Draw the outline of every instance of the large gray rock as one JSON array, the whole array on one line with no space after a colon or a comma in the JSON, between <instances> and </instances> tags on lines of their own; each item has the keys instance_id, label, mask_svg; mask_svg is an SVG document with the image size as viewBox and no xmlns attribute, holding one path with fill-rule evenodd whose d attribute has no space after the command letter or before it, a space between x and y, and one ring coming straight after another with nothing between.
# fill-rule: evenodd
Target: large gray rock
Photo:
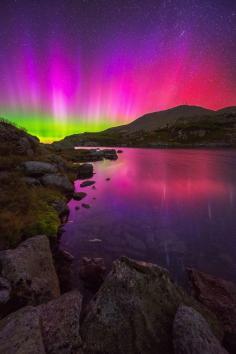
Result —
<instances>
[{"instance_id":1,"label":"large gray rock","mask_svg":"<svg viewBox=\"0 0 236 354\"><path fill-rule=\"evenodd\" d=\"M41 179L42 184L45 186L54 187L58 188L64 192L68 193L72 193L74 190L74 186L70 181L67 176L66 176L59 174L45 174Z\"/></svg>"},{"instance_id":2,"label":"large gray rock","mask_svg":"<svg viewBox=\"0 0 236 354\"><path fill-rule=\"evenodd\" d=\"M188 274L191 282L193 295L201 302L206 306L212 310L217 315L224 325L225 331L236 332L236 284L226 280L218 278L206 273L200 272L194 269L188 269Z\"/></svg>"},{"instance_id":3,"label":"large gray rock","mask_svg":"<svg viewBox=\"0 0 236 354\"><path fill-rule=\"evenodd\" d=\"M60 297L45 304L35 307L27 306L9 315L0 321L0 354L38 354L42 353L53 354L82 354L82 342L79 334L80 324L79 325L82 297L78 291L73 291L63 295Z\"/></svg>"},{"instance_id":4,"label":"large gray rock","mask_svg":"<svg viewBox=\"0 0 236 354\"><path fill-rule=\"evenodd\" d=\"M17 248L0 252L1 276L8 280L11 286L11 295L19 305L34 305L46 302L54 298L58 297L60 293L57 275L54 266L48 239L46 236L35 236L21 243Z\"/></svg>"},{"instance_id":5,"label":"large gray rock","mask_svg":"<svg viewBox=\"0 0 236 354\"><path fill-rule=\"evenodd\" d=\"M194 296L214 313L215 313L219 320L222 322L225 333L224 343L229 352L236 353L236 284L226 280L218 278L206 273L200 272L194 269L189 268L188 273L192 286L192 291Z\"/></svg>"},{"instance_id":6,"label":"large gray rock","mask_svg":"<svg viewBox=\"0 0 236 354\"><path fill-rule=\"evenodd\" d=\"M63 295L57 299L50 302L44 305L39 305L38 310L40 315L42 328L42 334L46 352L52 354L64 354L75 353L77 354L82 353L82 341L79 333L80 323L79 325L82 297L78 291L73 291Z\"/></svg>"},{"instance_id":7,"label":"large gray rock","mask_svg":"<svg viewBox=\"0 0 236 354\"><path fill-rule=\"evenodd\" d=\"M28 306L20 310L9 315L0 321L0 354L45 354L44 346L41 333L41 325L39 315L37 309L30 306Z\"/></svg>"},{"instance_id":8,"label":"large gray rock","mask_svg":"<svg viewBox=\"0 0 236 354\"><path fill-rule=\"evenodd\" d=\"M191 307L184 306L180 306L175 317L173 329L173 336L174 350L175 354L227 354L227 352L221 345L217 338L213 334L208 324L202 315L201 315Z\"/></svg>"},{"instance_id":9,"label":"large gray rock","mask_svg":"<svg viewBox=\"0 0 236 354\"><path fill-rule=\"evenodd\" d=\"M196 308L199 306L195 301L188 296L170 280L168 271L155 265L138 262L123 257L113 263L113 268L105 280L95 297L90 303L81 327L81 334L85 344L85 353L131 354L136 353L161 353L166 354L173 353L172 340L172 326L175 314L180 303L190 304ZM216 321L207 312L207 318ZM201 312L205 312L201 307Z\"/></svg>"},{"instance_id":10,"label":"large gray rock","mask_svg":"<svg viewBox=\"0 0 236 354\"><path fill-rule=\"evenodd\" d=\"M28 176L34 177L38 177L42 176L46 174L52 173L56 173L58 170L56 166L50 163L38 161L27 161L22 163L22 167L24 171L24 173Z\"/></svg>"}]
</instances>

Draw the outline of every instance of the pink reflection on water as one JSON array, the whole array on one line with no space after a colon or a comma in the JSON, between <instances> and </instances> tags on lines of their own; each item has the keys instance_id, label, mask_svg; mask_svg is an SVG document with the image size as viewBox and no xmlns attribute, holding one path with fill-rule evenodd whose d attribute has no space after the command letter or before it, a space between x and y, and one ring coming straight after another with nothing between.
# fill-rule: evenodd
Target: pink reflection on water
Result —
<instances>
[{"instance_id":1,"label":"pink reflection on water","mask_svg":"<svg viewBox=\"0 0 236 354\"><path fill-rule=\"evenodd\" d=\"M117 161L103 161L94 163L95 174L92 179L96 181L95 189L88 187L80 189L80 181L75 182L76 190L84 190L88 196L81 202L71 201L69 205L71 210L70 217L71 223L66 226L66 231L62 238L62 245L74 254L77 260L83 256L90 255L102 257L109 263L119 256L124 254L137 259L154 262L169 268L177 278L181 278L186 266L194 266L199 269L231 279L236 280L236 249L235 234L236 230L235 209L236 152L228 150L180 150L124 149ZM100 244L90 244L93 238L101 239ZM87 210L82 207L83 202L88 204L92 207ZM80 206L80 210L75 210L76 206ZM109 177L110 181L105 180Z\"/></svg>"}]
</instances>

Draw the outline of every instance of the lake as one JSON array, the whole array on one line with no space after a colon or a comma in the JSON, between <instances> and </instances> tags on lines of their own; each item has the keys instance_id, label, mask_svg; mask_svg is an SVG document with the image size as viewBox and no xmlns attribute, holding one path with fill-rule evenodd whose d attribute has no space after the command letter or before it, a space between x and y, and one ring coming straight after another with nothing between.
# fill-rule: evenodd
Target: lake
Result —
<instances>
[{"instance_id":1,"label":"lake","mask_svg":"<svg viewBox=\"0 0 236 354\"><path fill-rule=\"evenodd\" d=\"M226 279L236 281L236 150L178 149L144 149L122 148L123 152L117 161L101 161L94 163L95 176L91 179L96 181L96 190L91 187L80 188L81 181L75 181L77 191L82 190L87 193L87 197L79 202L73 200L69 202L70 212L69 220L65 227L65 231L61 239L61 246L72 254L75 258L73 263L74 283L78 282L78 262L83 257L103 257L109 269L113 260L122 255L126 255L135 259L156 263L169 269L173 278L181 283L185 281L185 267L192 267ZM90 204L90 208L86 209L81 206L82 203ZM76 210L77 205L80 209Z\"/></svg>"}]
</instances>

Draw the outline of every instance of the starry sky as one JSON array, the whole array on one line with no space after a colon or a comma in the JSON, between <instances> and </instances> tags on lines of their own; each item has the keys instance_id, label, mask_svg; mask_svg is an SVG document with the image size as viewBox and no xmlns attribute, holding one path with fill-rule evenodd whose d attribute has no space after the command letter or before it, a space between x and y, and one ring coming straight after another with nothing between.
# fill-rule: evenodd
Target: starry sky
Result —
<instances>
[{"instance_id":1,"label":"starry sky","mask_svg":"<svg viewBox=\"0 0 236 354\"><path fill-rule=\"evenodd\" d=\"M183 104L200 105L208 108L217 109L227 106L236 105L236 0L230 0L49 0L0 0L0 115L24 127L45 141L52 141L73 133L88 131L96 131L129 122L146 113L160 110Z\"/></svg>"}]
</instances>

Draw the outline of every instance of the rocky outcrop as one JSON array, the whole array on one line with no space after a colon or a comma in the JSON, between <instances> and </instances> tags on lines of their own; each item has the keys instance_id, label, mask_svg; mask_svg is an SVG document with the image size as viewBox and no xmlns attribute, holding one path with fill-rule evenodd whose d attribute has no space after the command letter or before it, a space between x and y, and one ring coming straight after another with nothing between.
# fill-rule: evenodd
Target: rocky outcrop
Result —
<instances>
[{"instance_id":1,"label":"rocky outcrop","mask_svg":"<svg viewBox=\"0 0 236 354\"><path fill-rule=\"evenodd\" d=\"M222 323L224 327L225 335L224 341L227 348L229 352L236 353L236 284L222 279L217 278L211 275L191 269L188 269L188 274L191 282L193 295L202 303L207 307L213 312L215 313L218 318Z\"/></svg>"},{"instance_id":2,"label":"rocky outcrop","mask_svg":"<svg viewBox=\"0 0 236 354\"><path fill-rule=\"evenodd\" d=\"M42 335L46 353L55 354L63 354L74 353L78 354L82 353L82 341L79 333L80 327L79 320L80 322L80 314L82 301L82 297L78 291L73 291L63 295L57 299L50 302L44 305L40 305L37 309L41 320L42 328Z\"/></svg>"},{"instance_id":3,"label":"rocky outcrop","mask_svg":"<svg viewBox=\"0 0 236 354\"><path fill-rule=\"evenodd\" d=\"M54 266L48 239L46 236L36 236L21 243L17 248L0 252L1 276L10 283L11 289L10 302L19 308L25 305L37 305L48 301L59 296L60 294L58 280Z\"/></svg>"},{"instance_id":4,"label":"rocky outcrop","mask_svg":"<svg viewBox=\"0 0 236 354\"><path fill-rule=\"evenodd\" d=\"M21 166L22 166L24 172L27 176L34 177L38 177L42 176L46 174L57 173L58 171L57 167L51 163L38 161L25 161L27 162L23 162Z\"/></svg>"},{"instance_id":5,"label":"rocky outcrop","mask_svg":"<svg viewBox=\"0 0 236 354\"><path fill-rule=\"evenodd\" d=\"M9 315L0 321L0 353L3 354L37 354L45 353L50 354L67 354L71 353L82 354L82 342L79 334L80 324L79 325L82 298L78 291L74 291L65 294L58 298L38 307L27 306Z\"/></svg>"},{"instance_id":6,"label":"rocky outcrop","mask_svg":"<svg viewBox=\"0 0 236 354\"><path fill-rule=\"evenodd\" d=\"M175 354L227 354L227 351L223 348L218 340L214 335L204 317L197 312L193 308L185 306L180 306L175 317L173 328L173 338L174 350Z\"/></svg>"},{"instance_id":7,"label":"rocky outcrop","mask_svg":"<svg viewBox=\"0 0 236 354\"><path fill-rule=\"evenodd\" d=\"M40 320L37 309L30 306L28 306L15 312L9 315L0 321L0 354L31 354L35 353L40 354L45 354L45 350L41 333L41 325Z\"/></svg>"},{"instance_id":8,"label":"rocky outcrop","mask_svg":"<svg viewBox=\"0 0 236 354\"><path fill-rule=\"evenodd\" d=\"M73 193L74 189L74 185L72 184L67 176L59 174L45 174L41 179L41 181L44 186L51 187L55 187L66 193Z\"/></svg>"},{"instance_id":9,"label":"rocky outcrop","mask_svg":"<svg viewBox=\"0 0 236 354\"><path fill-rule=\"evenodd\" d=\"M135 261L124 257L114 262L112 270L107 277L95 297L89 305L84 319L82 323L81 332L82 338L85 343L85 353L92 353L126 354L137 353L161 353L166 354L173 353L172 340L172 325L177 309L181 303L192 306L200 310L212 324L218 322L206 310L202 308L173 283L169 277L168 271L157 266Z\"/></svg>"},{"instance_id":10,"label":"rocky outcrop","mask_svg":"<svg viewBox=\"0 0 236 354\"><path fill-rule=\"evenodd\" d=\"M17 127L13 124L5 120L0 118L0 140L1 152L5 152L7 154L11 153L13 150L15 155L21 155L30 157L39 152L40 150L40 146L39 139L29 134L23 129Z\"/></svg>"},{"instance_id":11,"label":"rocky outcrop","mask_svg":"<svg viewBox=\"0 0 236 354\"><path fill-rule=\"evenodd\" d=\"M93 165L88 163L84 163L86 164L81 164L78 168L78 173L77 175L78 179L84 179L91 178L93 175Z\"/></svg>"}]
</instances>

